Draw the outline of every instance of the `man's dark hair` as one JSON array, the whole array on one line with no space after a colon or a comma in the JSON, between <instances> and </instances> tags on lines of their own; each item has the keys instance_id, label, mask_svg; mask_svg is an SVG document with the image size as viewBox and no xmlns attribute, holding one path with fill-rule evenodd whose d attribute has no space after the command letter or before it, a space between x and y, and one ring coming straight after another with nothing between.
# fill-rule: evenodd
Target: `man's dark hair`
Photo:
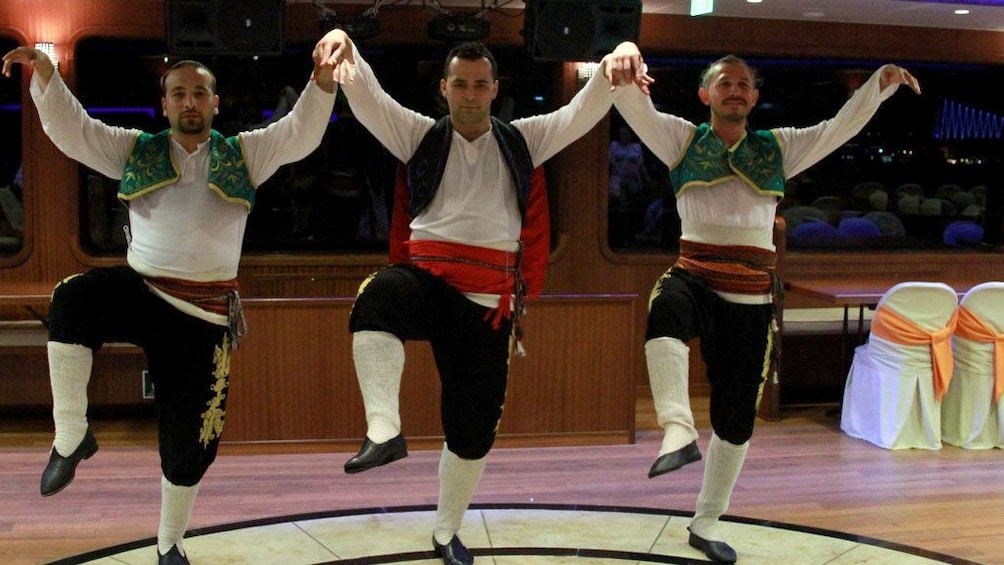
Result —
<instances>
[{"instance_id":1,"label":"man's dark hair","mask_svg":"<svg viewBox=\"0 0 1004 565\"><path fill-rule=\"evenodd\" d=\"M727 55L709 64L701 74L699 87L708 87L712 78L713 73L720 67L729 64L737 64L746 67L749 71L752 77L754 87L759 88L761 80L755 68L753 67L743 59L734 55Z\"/></svg>"},{"instance_id":2,"label":"man's dark hair","mask_svg":"<svg viewBox=\"0 0 1004 565\"><path fill-rule=\"evenodd\" d=\"M498 72L496 59L487 47L483 44L479 42L465 42L454 47L448 54L445 60L443 71L443 78L446 79L449 75L451 62L456 58L464 60L475 61L485 58L490 62L493 79L498 80Z\"/></svg>"},{"instance_id":3,"label":"man's dark hair","mask_svg":"<svg viewBox=\"0 0 1004 565\"><path fill-rule=\"evenodd\" d=\"M182 60L177 62L173 65L161 76L160 83L161 90L163 95L167 95L166 88L166 80L168 75L173 71L180 68L190 67L205 71L210 78L209 86L212 93L216 95L216 79L215 75L210 69L200 62L193 60Z\"/></svg>"}]
</instances>

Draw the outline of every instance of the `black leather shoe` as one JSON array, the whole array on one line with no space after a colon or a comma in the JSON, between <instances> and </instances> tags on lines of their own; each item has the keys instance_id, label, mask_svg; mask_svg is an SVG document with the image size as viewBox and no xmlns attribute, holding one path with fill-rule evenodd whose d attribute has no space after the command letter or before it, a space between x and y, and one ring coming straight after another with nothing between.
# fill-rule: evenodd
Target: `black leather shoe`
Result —
<instances>
[{"instance_id":1,"label":"black leather shoe","mask_svg":"<svg viewBox=\"0 0 1004 565\"><path fill-rule=\"evenodd\" d=\"M41 496L49 496L57 493L64 489L73 480L78 463L82 460L90 458L98 449L98 445L89 427L88 428L81 442L71 455L67 457L60 456L55 448L51 449L48 463L41 476L40 490Z\"/></svg>"},{"instance_id":2,"label":"black leather shoe","mask_svg":"<svg viewBox=\"0 0 1004 565\"><path fill-rule=\"evenodd\" d=\"M458 536L454 535L448 545L441 545L433 537L433 545L435 554L442 558L444 565L473 565L474 561L474 557L462 543Z\"/></svg>"},{"instance_id":3,"label":"black leather shoe","mask_svg":"<svg viewBox=\"0 0 1004 565\"><path fill-rule=\"evenodd\" d=\"M676 470L688 464L698 461L702 458L699 450L696 440L691 443L675 451L664 454L657 459L649 470L648 477L651 478Z\"/></svg>"},{"instance_id":4,"label":"black leather shoe","mask_svg":"<svg viewBox=\"0 0 1004 565\"><path fill-rule=\"evenodd\" d=\"M714 563L732 564L737 561L737 553L727 543L720 541L712 541L703 539L692 532L689 535L688 543L692 547L701 551Z\"/></svg>"},{"instance_id":5,"label":"black leather shoe","mask_svg":"<svg viewBox=\"0 0 1004 565\"><path fill-rule=\"evenodd\" d=\"M158 549L158 565L190 565L189 561L185 555L182 555L177 545L173 545L167 554L161 555Z\"/></svg>"},{"instance_id":6,"label":"black leather shoe","mask_svg":"<svg viewBox=\"0 0 1004 565\"><path fill-rule=\"evenodd\" d=\"M407 456L407 446L403 434L399 435L383 443L374 443L367 437L356 456L347 461L344 466L345 472L349 474L357 473L401 459Z\"/></svg>"}]
</instances>

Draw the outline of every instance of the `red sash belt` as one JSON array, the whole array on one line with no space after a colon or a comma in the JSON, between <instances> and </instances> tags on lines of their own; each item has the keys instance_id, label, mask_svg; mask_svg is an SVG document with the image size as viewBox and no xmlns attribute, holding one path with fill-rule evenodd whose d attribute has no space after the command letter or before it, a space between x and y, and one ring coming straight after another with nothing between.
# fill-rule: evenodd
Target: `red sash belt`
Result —
<instances>
[{"instance_id":1,"label":"red sash belt","mask_svg":"<svg viewBox=\"0 0 1004 565\"><path fill-rule=\"evenodd\" d=\"M491 318L492 326L497 329L503 318L510 318L515 310L516 320L522 314L524 289L519 274L520 253L434 240L412 240L407 242L410 262L415 265L443 279L452 286L462 292L500 295L499 307L487 314L486 319ZM516 305L512 301L512 295L516 295Z\"/></svg>"},{"instance_id":2,"label":"red sash belt","mask_svg":"<svg viewBox=\"0 0 1004 565\"><path fill-rule=\"evenodd\" d=\"M711 288L717 291L741 294L760 295L778 291L775 278L777 256L775 252L751 246L721 246L694 242L680 239L680 255L675 265L685 269L699 276L706 281Z\"/></svg>"},{"instance_id":3,"label":"red sash belt","mask_svg":"<svg viewBox=\"0 0 1004 565\"><path fill-rule=\"evenodd\" d=\"M237 278L224 281L199 282L166 277L145 277L146 282L165 294L192 304L207 312L227 317L232 341L234 349L238 347L239 338L245 335L247 331L247 324L242 309L238 288Z\"/></svg>"}]
</instances>

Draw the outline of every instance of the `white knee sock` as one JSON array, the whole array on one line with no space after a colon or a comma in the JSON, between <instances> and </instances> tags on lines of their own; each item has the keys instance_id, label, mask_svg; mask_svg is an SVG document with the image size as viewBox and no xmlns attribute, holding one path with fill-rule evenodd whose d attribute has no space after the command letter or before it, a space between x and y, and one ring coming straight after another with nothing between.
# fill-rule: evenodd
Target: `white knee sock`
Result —
<instances>
[{"instance_id":1,"label":"white knee sock","mask_svg":"<svg viewBox=\"0 0 1004 565\"><path fill-rule=\"evenodd\" d=\"M353 333L353 355L356 372L365 407L367 426L367 436L372 442L383 443L401 434L401 423L399 409L399 393L405 358L403 342L391 333L377 331L361 331Z\"/></svg>"},{"instance_id":2,"label":"white knee sock","mask_svg":"<svg viewBox=\"0 0 1004 565\"><path fill-rule=\"evenodd\" d=\"M650 340L645 343L645 350L650 384L653 396L658 423L665 431L659 453L661 455L680 449L698 438L689 401L689 347L680 340L674 338L662 337Z\"/></svg>"},{"instance_id":3,"label":"white knee sock","mask_svg":"<svg viewBox=\"0 0 1004 565\"><path fill-rule=\"evenodd\" d=\"M712 541L724 541L718 531L719 518L728 508L732 491L740 473L749 444L735 445L720 439L717 435L713 435L708 448L701 490L697 500L694 518L690 524L690 531L704 539Z\"/></svg>"},{"instance_id":4,"label":"white knee sock","mask_svg":"<svg viewBox=\"0 0 1004 565\"><path fill-rule=\"evenodd\" d=\"M88 426L87 413L88 400L87 395L87 388L92 369L93 351L85 346L49 341L47 345L50 379L53 401L53 417L55 429L55 437L53 445L59 454L66 457L73 453L83 439Z\"/></svg>"},{"instance_id":5,"label":"white knee sock","mask_svg":"<svg viewBox=\"0 0 1004 565\"><path fill-rule=\"evenodd\" d=\"M440 491L437 509L434 537L438 543L445 545L459 532L464 514L469 505L486 465L486 456L476 460L463 459L454 454L444 445L441 456L439 468Z\"/></svg>"},{"instance_id":6,"label":"white knee sock","mask_svg":"<svg viewBox=\"0 0 1004 565\"><path fill-rule=\"evenodd\" d=\"M199 488L199 484L187 487L174 485L162 476L161 514L157 540L158 551L163 555L170 551L172 546L177 545L180 552L185 555L183 545L183 537L188 525L191 513Z\"/></svg>"}]
</instances>

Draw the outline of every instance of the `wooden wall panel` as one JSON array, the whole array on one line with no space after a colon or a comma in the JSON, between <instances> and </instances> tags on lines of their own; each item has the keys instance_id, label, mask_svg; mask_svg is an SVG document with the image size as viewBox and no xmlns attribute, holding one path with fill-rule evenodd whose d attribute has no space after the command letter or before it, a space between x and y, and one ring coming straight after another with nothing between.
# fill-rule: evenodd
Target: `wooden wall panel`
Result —
<instances>
[{"instance_id":1,"label":"wooden wall panel","mask_svg":"<svg viewBox=\"0 0 1004 565\"><path fill-rule=\"evenodd\" d=\"M330 439L344 437L361 437L365 430L361 398L355 385L347 327L347 316L352 302L345 300L303 301L261 301L247 300L245 310L250 330L232 356L230 397L227 410L226 441L285 441L305 439Z\"/></svg>"},{"instance_id":2,"label":"wooden wall panel","mask_svg":"<svg viewBox=\"0 0 1004 565\"><path fill-rule=\"evenodd\" d=\"M0 377L0 409L9 409L15 412L24 411L36 414L47 413L52 404L46 351L44 346L20 346L16 347L0 347L0 364L3 368ZM142 373L147 367L144 355L138 348L109 347L104 349L95 356L91 380L88 385L89 404L93 407L132 407L153 403L142 398Z\"/></svg>"},{"instance_id":3,"label":"wooden wall panel","mask_svg":"<svg viewBox=\"0 0 1004 565\"><path fill-rule=\"evenodd\" d=\"M548 297L531 302L525 322L525 357L514 356L511 362L509 392L500 431L501 435L582 434L615 434L633 441L634 425L634 408L633 364L636 350L641 347L632 330L634 297L629 295L615 296L578 296Z\"/></svg>"},{"instance_id":4,"label":"wooden wall panel","mask_svg":"<svg viewBox=\"0 0 1004 565\"><path fill-rule=\"evenodd\" d=\"M352 362L348 321L351 299L246 300L245 310L251 329L233 358L225 440L229 443L359 443L365 432L365 416ZM528 357L512 359L509 392L500 431L500 441L511 440L530 444L553 443L557 444L633 442L634 424L634 390L631 348L637 347L631 327L634 297L620 295L597 297L545 297L532 302L526 325ZM405 372L400 396L403 433L412 441L441 441L438 374L427 342L407 342Z\"/></svg>"}]
</instances>

